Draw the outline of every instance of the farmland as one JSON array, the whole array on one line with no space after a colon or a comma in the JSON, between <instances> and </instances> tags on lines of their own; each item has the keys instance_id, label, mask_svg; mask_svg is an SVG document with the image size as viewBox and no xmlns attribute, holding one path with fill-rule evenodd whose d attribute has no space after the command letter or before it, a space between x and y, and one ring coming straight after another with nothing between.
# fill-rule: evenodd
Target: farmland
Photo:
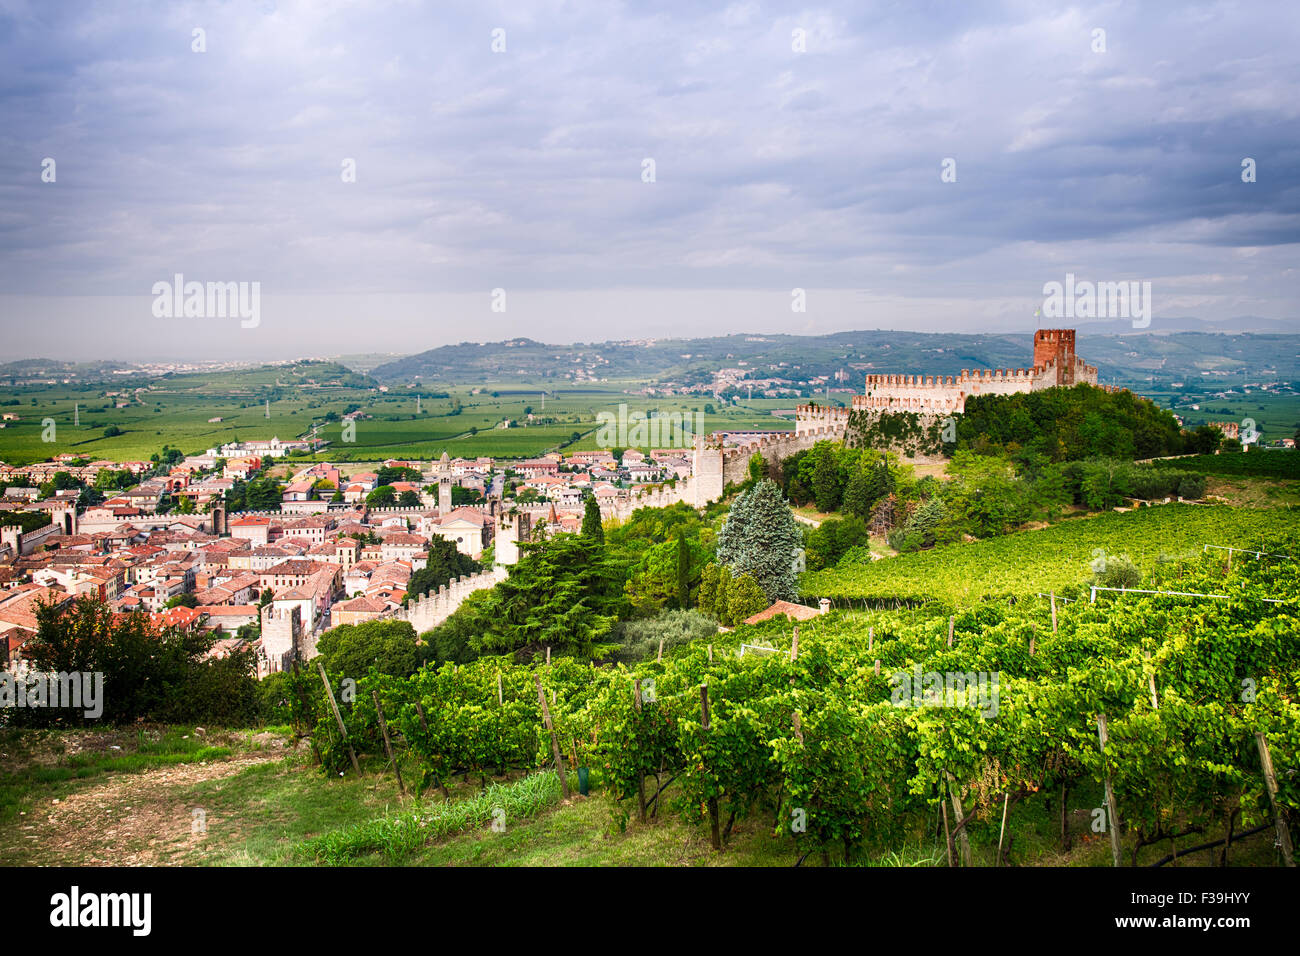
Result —
<instances>
[{"instance_id":1,"label":"farmland","mask_svg":"<svg viewBox=\"0 0 1300 956\"><path fill-rule=\"evenodd\" d=\"M1206 544L1230 544L1261 533L1294 531L1300 527L1300 513L1292 509L1242 509L1223 506L1169 504L1122 513L1110 512L1092 517L1073 518L1048 528L1020 532L973 542L951 544L882 561L852 562L804 576L802 590L806 597L827 597L843 606L857 602L938 601L960 606L1023 590L1028 580L1039 590L1062 590L1081 586L1090 573L1091 563L1106 556L1127 555L1145 571L1199 555Z\"/></svg>"},{"instance_id":2,"label":"farmland","mask_svg":"<svg viewBox=\"0 0 1300 956\"><path fill-rule=\"evenodd\" d=\"M794 400L757 399L731 406L695 398L656 399L634 394L644 383L629 381L550 390L553 386L520 382L424 388L382 388L367 378L337 366L305 364L289 367L270 367L223 374L177 375L110 385L49 385L12 387L0 391L0 410L19 416L0 430L0 460L18 466L65 453L93 459L144 460L167 444L190 454L233 441L318 435L332 444L318 457L338 461L379 461L388 458L435 458L445 451L453 456L530 457L566 445L572 450L597 448L597 416L626 404L629 415L704 413L705 429L790 430L791 420L770 414L773 409L793 409ZM342 415L355 410L361 413L347 442L343 433Z\"/></svg>"}]
</instances>

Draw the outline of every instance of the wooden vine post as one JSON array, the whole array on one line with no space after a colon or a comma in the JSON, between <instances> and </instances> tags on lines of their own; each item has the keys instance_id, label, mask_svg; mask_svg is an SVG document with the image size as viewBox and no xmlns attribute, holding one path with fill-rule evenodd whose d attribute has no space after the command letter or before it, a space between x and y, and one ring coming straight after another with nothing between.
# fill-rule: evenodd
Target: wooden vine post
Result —
<instances>
[{"instance_id":1,"label":"wooden vine post","mask_svg":"<svg viewBox=\"0 0 1300 956\"><path fill-rule=\"evenodd\" d=\"M1104 790L1107 807L1107 828L1110 839L1114 867L1121 867L1121 853L1119 831L1119 820L1109 770L1104 767ZM1107 719L1105 714L1099 714L1097 720L1100 749L1103 759L1104 766L1107 738Z\"/></svg>"},{"instance_id":2,"label":"wooden vine post","mask_svg":"<svg viewBox=\"0 0 1300 956\"><path fill-rule=\"evenodd\" d=\"M637 771L637 789L639 813L639 818L642 823L647 823L647 811L644 784L644 768L638 764ZM640 679L635 679L633 683L634 704L638 715L641 714L643 702Z\"/></svg>"},{"instance_id":3,"label":"wooden vine post","mask_svg":"<svg viewBox=\"0 0 1300 956\"><path fill-rule=\"evenodd\" d=\"M868 628L868 650L869 654L872 651L874 642L874 626Z\"/></svg>"},{"instance_id":4,"label":"wooden vine post","mask_svg":"<svg viewBox=\"0 0 1300 956\"><path fill-rule=\"evenodd\" d=\"M347 745L352 766L359 777L360 773L359 764L354 750L348 737L345 725L340 712L322 662L318 660L318 670L326 691L327 699L341 733L343 742Z\"/></svg>"},{"instance_id":5,"label":"wooden vine post","mask_svg":"<svg viewBox=\"0 0 1300 956\"><path fill-rule=\"evenodd\" d=\"M997 856L995 862L995 866L1000 866L1003 852L1003 844L1005 833L1010 793L1006 792L1004 800L1004 809L1001 823Z\"/></svg>"},{"instance_id":6,"label":"wooden vine post","mask_svg":"<svg viewBox=\"0 0 1300 956\"><path fill-rule=\"evenodd\" d=\"M945 772L948 783L948 788L958 832L958 838L960 842L962 866L969 868L972 864L968 833L965 824L965 819L961 802L960 789L951 773Z\"/></svg>"},{"instance_id":7,"label":"wooden vine post","mask_svg":"<svg viewBox=\"0 0 1300 956\"><path fill-rule=\"evenodd\" d=\"M1051 610L1052 632L1055 636L1056 632L1057 634L1058 626L1056 600L1054 591L1050 593Z\"/></svg>"},{"instance_id":8,"label":"wooden vine post","mask_svg":"<svg viewBox=\"0 0 1300 956\"><path fill-rule=\"evenodd\" d=\"M545 727L550 737L553 755L562 790L563 799L566 803L571 799L565 771L563 765L561 752L540 678L537 678L537 690Z\"/></svg>"},{"instance_id":9,"label":"wooden vine post","mask_svg":"<svg viewBox=\"0 0 1300 956\"><path fill-rule=\"evenodd\" d=\"M709 797L708 804L712 846L715 851L721 851L721 842L718 801L716 797ZM708 685L703 683L700 687L702 714L702 729L707 733L711 728L708 695Z\"/></svg>"},{"instance_id":10,"label":"wooden vine post","mask_svg":"<svg viewBox=\"0 0 1300 956\"><path fill-rule=\"evenodd\" d=\"M940 806L945 837L948 867L952 868L956 866L956 851L954 841L949 824L947 807L947 803L941 796L940 801Z\"/></svg>"},{"instance_id":11,"label":"wooden vine post","mask_svg":"<svg viewBox=\"0 0 1300 956\"><path fill-rule=\"evenodd\" d=\"M951 648L953 644L955 616L950 616L948 622L947 646Z\"/></svg>"},{"instance_id":12,"label":"wooden vine post","mask_svg":"<svg viewBox=\"0 0 1300 956\"><path fill-rule=\"evenodd\" d=\"M403 779L391 745L386 719L376 691L372 689L372 698L375 705L388 760L393 766L399 787L399 792L404 796L406 792Z\"/></svg>"},{"instance_id":13,"label":"wooden vine post","mask_svg":"<svg viewBox=\"0 0 1300 956\"><path fill-rule=\"evenodd\" d=\"M792 662L796 660L798 655L799 630L797 624L793 629L792 643L789 660Z\"/></svg>"},{"instance_id":14,"label":"wooden vine post","mask_svg":"<svg viewBox=\"0 0 1300 956\"><path fill-rule=\"evenodd\" d=\"M1295 865L1290 837L1285 821L1279 813L1276 802L1278 787L1270 752L1263 732L1256 732L1255 737L1265 779L1270 804L1278 839L1277 844L1280 848L1285 866L1293 868Z\"/></svg>"}]
</instances>

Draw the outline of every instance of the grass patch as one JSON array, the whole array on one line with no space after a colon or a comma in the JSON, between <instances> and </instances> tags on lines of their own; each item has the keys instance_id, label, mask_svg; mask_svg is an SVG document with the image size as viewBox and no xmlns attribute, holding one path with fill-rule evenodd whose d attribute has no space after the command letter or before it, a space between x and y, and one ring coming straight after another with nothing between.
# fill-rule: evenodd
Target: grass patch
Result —
<instances>
[{"instance_id":1,"label":"grass patch","mask_svg":"<svg viewBox=\"0 0 1300 956\"><path fill-rule=\"evenodd\" d=\"M492 784L478 796L432 805L419 804L399 812L334 831L304 842L296 848L299 853L325 865L344 865L378 852L389 863L400 862L430 841L499 821L503 824L513 819L530 817L556 802L560 796L559 779L552 773L537 773L507 784Z\"/></svg>"}]
</instances>

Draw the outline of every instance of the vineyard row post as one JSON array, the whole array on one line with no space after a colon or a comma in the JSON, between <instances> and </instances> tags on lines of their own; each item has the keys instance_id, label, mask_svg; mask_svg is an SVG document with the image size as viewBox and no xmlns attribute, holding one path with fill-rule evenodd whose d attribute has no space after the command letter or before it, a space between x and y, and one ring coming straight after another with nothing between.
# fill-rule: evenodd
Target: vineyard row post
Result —
<instances>
[{"instance_id":1,"label":"vineyard row post","mask_svg":"<svg viewBox=\"0 0 1300 956\"><path fill-rule=\"evenodd\" d=\"M318 670L326 691L326 696L341 733L343 742L347 746L353 768L357 775L360 776L360 768L355 752L347 735L347 731L322 662L318 660Z\"/></svg>"},{"instance_id":2,"label":"vineyard row post","mask_svg":"<svg viewBox=\"0 0 1300 956\"><path fill-rule=\"evenodd\" d=\"M399 787L399 791L404 797L406 793L404 783L398 762L394 755L388 730L386 719L376 690L372 690L372 698L376 708L379 723L387 757L393 767Z\"/></svg>"},{"instance_id":3,"label":"vineyard row post","mask_svg":"<svg viewBox=\"0 0 1300 956\"><path fill-rule=\"evenodd\" d=\"M1284 865L1291 868L1295 867L1290 835L1285 821L1279 812L1276 801L1278 786L1269 748L1263 732L1256 732L1255 737L1263 771L1271 810L1277 833L1277 844L1283 856Z\"/></svg>"},{"instance_id":4,"label":"vineyard row post","mask_svg":"<svg viewBox=\"0 0 1300 956\"><path fill-rule=\"evenodd\" d=\"M558 741L540 678L537 677L537 691L545 728L549 734L551 743L553 757L561 786L564 801L569 802L570 796L566 775L563 765L563 760Z\"/></svg>"},{"instance_id":5,"label":"vineyard row post","mask_svg":"<svg viewBox=\"0 0 1300 956\"><path fill-rule=\"evenodd\" d=\"M1104 791L1107 805L1108 825L1114 867L1121 867L1121 854L1119 832L1119 822L1116 804L1109 771L1105 763L1105 753L1107 741L1107 719L1105 714L1099 714L1097 720L1100 749L1103 761Z\"/></svg>"}]
</instances>

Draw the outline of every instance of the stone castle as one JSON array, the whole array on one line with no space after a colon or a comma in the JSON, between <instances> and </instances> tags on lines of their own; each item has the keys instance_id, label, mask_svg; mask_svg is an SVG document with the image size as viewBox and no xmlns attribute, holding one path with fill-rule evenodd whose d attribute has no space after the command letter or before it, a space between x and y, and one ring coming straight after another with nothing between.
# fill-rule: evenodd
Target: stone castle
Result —
<instances>
[{"instance_id":1,"label":"stone castle","mask_svg":"<svg viewBox=\"0 0 1300 956\"><path fill-rule=\"evenodd\" d=\"M853 397L851 408L829 408L812 405L798 405L796 417L796 433L846 425L851 411L907 411L928 414L958 414L963 412L966 398L971 396L1012 394L1081 383L1098 385L1098 370L1075 354L1075 329L1040 329L1034 335L1033 366L1027 369L971 370L963 369L959 375L872 374L866 376L865 394Z\"/></svg>"}]
</instances>

